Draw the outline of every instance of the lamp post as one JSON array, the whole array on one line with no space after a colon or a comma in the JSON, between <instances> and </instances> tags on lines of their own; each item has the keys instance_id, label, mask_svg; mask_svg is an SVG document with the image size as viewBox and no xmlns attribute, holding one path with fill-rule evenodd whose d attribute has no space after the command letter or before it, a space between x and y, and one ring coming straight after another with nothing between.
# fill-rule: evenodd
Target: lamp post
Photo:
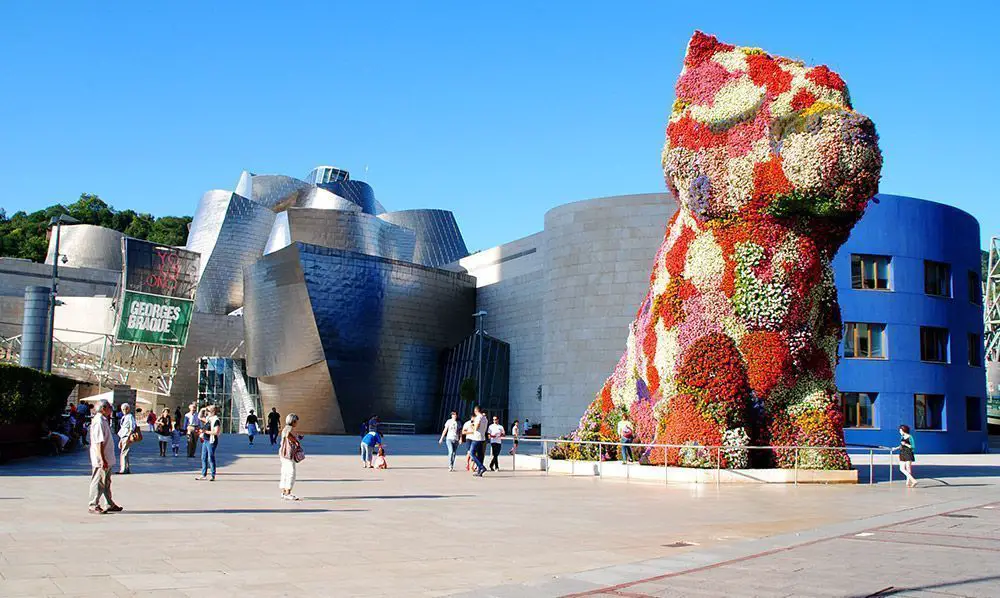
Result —
<instances>
[{"instance_id":1,"label":"lamp post","mask_svg":"<svg viewBox=\"0 0 1000 598\"><path fill-rule=\"evenodd\" d=\"M476 378L477 384L477 405L482 409L482 373L483 339L484 330L483 329L484 318L487 314L486 310L481 310L473 314L473 317L476 318L477 332L477 374Z\"/></svg>"},{"instance_id":2,"label":"lamp post","mask_svg":"<svg viewBox=\"0 0 1000 598\"><path fill-rule=\"evenodd\" d=\"M59 251L61 227L64 224L70 225L79 223L78 220L66 214L61 214L51 218L48 228L55 227L55 240L53 260L52 283L49 305L48 332L48 344L44 366L44 371L51 372L52 368L54 348L54 328L55 308L57 304L58 284L58 265L60 257Z\"/></svg>"}]
</instances>

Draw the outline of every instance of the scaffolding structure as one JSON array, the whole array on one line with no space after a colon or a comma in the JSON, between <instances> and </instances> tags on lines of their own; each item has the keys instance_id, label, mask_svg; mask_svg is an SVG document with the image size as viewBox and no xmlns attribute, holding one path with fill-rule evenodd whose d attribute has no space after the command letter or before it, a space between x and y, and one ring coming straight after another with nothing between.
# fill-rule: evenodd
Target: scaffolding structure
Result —
<instances>
[{"instance_id":1,"label":"scaffolding structure","mask_svg":"<svg viewBox=\"0 0 1000 598\"><path fill-rule=\"evenodd\" d=\"M994 426L1000 426L1000 237L993 236L988 251L986 274L983 281L984 315L984 341L987 370L987 421Z\"/></svg>"},{"instance_id":2,"label":"scaffolding structure","mask_svg":"<svg viewBox=\"0 0 1000 598\"><path fill-rule=\"evenodd\" d=\"M988 262L986 277L983 282L984 286L984 320L986 357L988 361L1000 362L1000 237L994 236L990 242Z\"/></svg>"}]
</instances>

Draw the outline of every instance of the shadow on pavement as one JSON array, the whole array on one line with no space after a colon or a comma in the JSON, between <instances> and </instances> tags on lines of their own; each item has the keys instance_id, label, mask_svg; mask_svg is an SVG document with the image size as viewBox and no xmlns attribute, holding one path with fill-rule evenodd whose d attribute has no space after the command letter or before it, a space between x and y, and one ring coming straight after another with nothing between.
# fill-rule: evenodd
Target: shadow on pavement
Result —
<instances>
[{"instance_id":1,"label":"shadow on pavement","mask_svg":"<svg viewBox=\"0 0 1000 598\"><path fill-rule=\"evenodd\" d=\"M992 581L1000 581L1000 576L994 575L975 578L971 578L949 582L945 582L933 584L927 584L916 586L892 587L881 590L873 594L863 596L859 595L853 598L870 598L890 596L906 593L924 591L963 585L966 584L973 584ZM948 596L956 596L960 594L947 593Z\"/></svg>"},{"instance_id":2,"label":"shadow on pavement","mask_svg":"<svg viewBox=\"0 0 1000 598\"><path fill-rule=\"evenodd\" d=\"M311 508L291 508L287 509L265 508L261 509L243 508L232 508L230 509L189 509L167 510L125 510L115 515L164 515L213 514L255 514L320 513L347 512L367 512L367 509L333 509Z\"/></svg>"},{"instance_id":3,"label":"shadow on pavement","mask_svg":"<svg viewBox=\"0 0 1000 598\"><path fill-rule=\"evenodd\" d=\"M355 500L385 500L408 499L437 499L460 498L471 498L475 495L386 495L384 496L347 496L325 497L301 497L305 501L332 501Z\"/></svg>"}]
</instances>

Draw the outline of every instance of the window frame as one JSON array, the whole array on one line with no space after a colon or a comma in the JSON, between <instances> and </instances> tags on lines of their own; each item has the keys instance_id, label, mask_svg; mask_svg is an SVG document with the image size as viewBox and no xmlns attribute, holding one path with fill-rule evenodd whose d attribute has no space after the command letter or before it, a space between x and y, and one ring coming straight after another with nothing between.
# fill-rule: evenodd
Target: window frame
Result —
<instances>
[{"instance_id":1,"label":"window frame","mask_svg":"<svg viewBox=\"0 0 1000 598\"><path fill-rule=\"evenodd\" d=\"M920 326L919 348L920 352L920 361L924 363L939 364L949 364L951 355L950 346L950 332L948 328L932 326ZM943 353L944 351L943 359L939 360L933 359L927 359L925 356L925 331L944 331Z\"/></svg>"},{"instance_id":2,"label":"window frame","mask_svg":"<svg viewBox=\"0 0 1000 598\"><path fill-rule=\"evenodd\" d=\"M942 394L922 393L914 393L913 411L914 430L927 431L947 431L946 410L946 396ZM939 413L940 427L922 427L919 425L917 404L923 396L925 420L926 423L928 410L931 399L940 399L940 409Z\"/></svg>"},{"instance_id":3,"label":"window frame","mask_svg":"<svg viewBox=\"0 0 1000 598\"><path fill-rule=\"evenodd\" d=\"M859 253L850 255L851 275L851 288L855 290L870 291L893 292L892 275L892 256L876 254L863 254ZM885 288L879 288L878 267L877 269L878 260L885 260L886 275L885 282ZM874 268L874 287L865 287L865 276L866 264ZM854 270L855 260L859 262L860 273L859 286L855 286L855 282Z\"/></svg>"},{"instance_id":4,"label":"window frame","mask_svg":"<svg viewBox=\"0 0 1000 598\"><path fill-rule=\"evenodd\" d=\"M927 296L943 298L952 298L954 293L951 266L949 263L930 260L924 260L924 294ZM944 270L943 293L935 293L929 291L929 278L928 273L931 268Z\"/></svg>"},{"instance_id":5,"label":"window frame","mask_svg":"<svg viewBox=\"0 0 1000 598\"><path fill-rule=\"evenodd\" d=\"M969 302L974 305L981 306L984 304L983 297L982 280L980 276L980 273L973 270L968 270L968 292Z\"/></svg>"},{"instance_id":6,"label":"window frame","mask_svg":"<svg viewBox=\"0 0 1000 598\"><path fill-rule=\"evenodd\" d=\"M976 396L965 396L965 404L966 432L981 432L985 429L983 427L984 419L984 411L983 398ZM972 400L976 401L976 415L978 422L978 427L974 428L970 427L969 416L970 412L969 407Z\"/></svg>"},{"instance_id":7,"label":"window frame","mask_svg":"<svg viewBox=\"0 0 1000 598\"><path fill-rule=\"evenodd\" d=\"M970 367L980 368L984 367L983 351L984 349L982 336L975 333L967 333L967 349L968 357L967 362ZM973 361L973 357L976 357L975 362Z\"/></svg>"},{"instance_id":8,"label":"window frame","mask_svg":"<svg viewBox=\"0 0 1000 598\"><path fill-rule=\"evenodd\" d=\"M858 359L887 360L887 343L886 324L875 322L844 322L844 330L843 355L845 359ZM867 327L868 355L859 355L859 340L861 337L859 333L859 329L862 325ZM872 347L873 329L877 329L880 333L880 338L881 355L877 356L872 356ZM853 330L853 334L851 338L853 350L853 355L848 355L848 333Z\"/></svg>"},{"instance_id":9,"label":"window frame","mask_svg":"<svg viewBox=\"0 0 1000 598\"><path fill-rule=\"evenodd\" d=\"M844 429L851 430L876 430L880 429L875 407L879 393L869 392L840 392L840 404L842 413L844 417ZM860 421L861 396L867 397L868 402L868 409L870 416L871 425L856 425L852 426L848 425L848 406L847 401L848 395L857 395L857 401L854 406L855 417L855 421Z\"/></svg>"}]
</instances>

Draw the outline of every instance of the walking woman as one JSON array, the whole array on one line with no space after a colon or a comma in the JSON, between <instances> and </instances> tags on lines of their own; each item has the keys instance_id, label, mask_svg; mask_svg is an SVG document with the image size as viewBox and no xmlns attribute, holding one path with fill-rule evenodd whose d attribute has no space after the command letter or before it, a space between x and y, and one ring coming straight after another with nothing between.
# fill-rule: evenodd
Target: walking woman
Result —
<instances>
[{"instance_id":1,"label":"walking woman","mask_svg":"<svg viewBox=\"0 0 1000 598\"><path fill-rule=\"evenodd\" d=\"M216 473L216 451L221 433L221 421L217 414L217 405L211 405L199 412L199 418L202 423L202 431L201 474L198 480L205 480L210 470L211 474L210 481L215 481Z\"/></svg>"},{"instance_id":2,"label":"walking woman","mask_svg":"<svg viewBox=\"0 0 1000 598\"><path fill-rule=\"evenodd\" d=\"M279 451L279 458L281 466L279 487L281 491L281 499L297 501L301 499L291 492L295 483L297 463L304 459L304 453L301 446L301 437L294 432L299 420L298 415L289 412L285 419L286 424L281 432L281 441Z\"/></svg>"},{"instance_id":3,"label":"walking woman","mask_svg":"<svg viewBox=\"0 0 1000 598\"><path fill-rule=\"evenodd\" d=\"M901 438L899 449L899 464L900 470L907 479L906 483L907 487L916 487L917 481L912 474L912 465L915 460L914 450L915 448L915 442L908 425L903 424L899 426L899 430Z\"/></svg>"},{"instance_id":4,"label":"walking woman","mask_svg":"<svg viewBox=\"0 0 1000 598\"><path fill-rule=\"evenodd\" d=\"M173 424L169 409L165 407L155 422L155 431L158 437L159 451L161 457L165 457L167 453L167 448L171 438L171 432L173 428Z\"/></svg>"}]
</instances>

